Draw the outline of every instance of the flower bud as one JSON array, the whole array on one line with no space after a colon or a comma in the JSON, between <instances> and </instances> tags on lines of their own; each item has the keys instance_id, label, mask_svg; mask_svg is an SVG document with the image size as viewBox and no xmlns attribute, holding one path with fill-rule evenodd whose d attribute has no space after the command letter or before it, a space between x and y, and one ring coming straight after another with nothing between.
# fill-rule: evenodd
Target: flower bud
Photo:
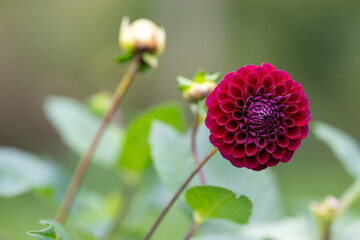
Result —
<instances>
[{"instance_id":1,"label":"flower bud","mask_svg":"<svg viewBox=\"0 0 360 240\"><path fill-rule=\"evenodd\" d=\"M187 90L183 91L183 96L187 101L192 102L197 102L205 98L214 90L217 85L215 82L211 82L197 83L194 82Z\"/></svg>"},{"instance_id":2,"label":"flower bud","mask_svg":"<svg viewBox=\"0 0 360 240\"><path fill-rule=\"evenodd\" d=\"M109 110L111 103L111 94L108 92L103 91L101 92L94 94L96 95L91 96L89 100L88 101L88 105L92 112L96 114L96 115L103 116Z\"/></svg>"},{"instance_id":3,"label":"flower bud","mask_svg":"<svg viewBox=\"0 0 360 240\"><path fill-rule=\"evenodd\" d=\"M216 81L220 78L220 73L216 73L211 75L203 71L200 71L195 74L193 80L188 79L184 77L180 76L176 77L179 84L178 88L182 91L184 99L191 103L196 103L203 99L204 99L214 90L217 85Z\"/></svg>"},{"instance_id":4,"label":"flower bud","mask_svg":"<svg viewBox=\"0 0 360 240\"><path fill-rule=\"evenodd\" d=\"M340 203L338 199L333 196L328 196L321 202L312 202L310 205L310 209L315 218L320 226L324 226L323 225L333 221L333 220L337 215L338 211L340 207Z\"/></svg>"},{"instance_id":5,"label":"flower bud","mask_svg":"<svg viewBox=\"0 0 360 240\"><path fill-rule=\"evenodd\" d=\"M165 45L165 30L159 27L151 21L147 19L139 19L135 21L130 24L128 17L124 17L120 26L119 41L120 46L123 50L131 52L139 51L143 51L158 55L159 55L163 52Z\"/></svg>"}]
</instances>

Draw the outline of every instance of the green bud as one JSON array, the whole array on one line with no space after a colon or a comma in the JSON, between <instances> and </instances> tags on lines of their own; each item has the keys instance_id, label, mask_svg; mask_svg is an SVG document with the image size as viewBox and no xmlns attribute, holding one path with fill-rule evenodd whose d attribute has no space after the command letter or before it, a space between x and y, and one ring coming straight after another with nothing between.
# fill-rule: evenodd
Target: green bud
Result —
<instances>
[{"instance_id":1,"label":"green bud","mask_svg":"<svg viewBox=\"0 0 360 240\"><path fill-rule=\"evenodd\" d=\"M201 100L205 99L216 87L217 85L216 81L219 79L221 73L209 74L201 70L194 75L193 81L182 76L178 76L177 78L178 84L178 88L183 94L184 99L191 103L197 103Z\"/></svg>"},{"instance_id":2,"label":"green bud","mask_svg":"<svg viewBox=\"0 0 360 240\"><path fill-rule=\"evenodd\" d=\"M107 112L110 107L111 103L111 94L108 92L102 91L90 97L88 104L91 110L91 111L100 116L102 116Z\"/></svg>"},{"instance_id":3,"label":"green bud","mask_svg":"<svg viewBox=\"0 0 360 240\"><path fill-rule=\"evenodd\" d=\"M316 220L320 228L333 221L337 214L340 207L340 201L336 198L333 196L328 196L321 202L312 202L310 205L310 209Z\"/></svg>"},{"instance_id":4,"label":"green bud","mask_svg":"<svg viewBox=\"0 0 360 240\"><path fill-rule=\"evenodd\" d=\"M215 82L210 82L198 83L194 82L189 88L183 91L183 96L186 100L190 102L195 103L205 98L214 90L217 85Z\"/></svg>"}]
</instances>

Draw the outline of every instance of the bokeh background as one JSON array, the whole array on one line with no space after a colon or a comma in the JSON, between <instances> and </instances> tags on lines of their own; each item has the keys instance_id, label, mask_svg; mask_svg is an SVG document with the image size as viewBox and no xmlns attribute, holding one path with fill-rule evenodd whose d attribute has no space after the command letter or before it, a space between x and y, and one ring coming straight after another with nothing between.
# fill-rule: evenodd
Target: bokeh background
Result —
<instances>
[{"instance_id":1,"label":"bokeh background","mask_svg":"<svg viewBox=\"0 0 360 240\"><path fill-rule=\"evenodd\" d=\"M160 68L151 76L138 76L123 102L123 114L126 121L134 117L140 111L156 103L171 100L182 101L181 94L177 91L175 77L180 74L190 78L200 67L211 73L218 71L224 73L235 70L242 65L268 62L290 73L293 79L300 82L309 98L313 121L319 120L332 124L360 139L360 108L360 2L353 0L233 0L219 1L211 0L153 1L131 0L64 0L60 1L38 0L0 0L0 145L13 146L41 155L48 155L71 166L77 159L63 144L55 131L47 121L43 112L44 98L50 94L70 96L83 101L100 90L112 91L121 77L126 67L113 64L112 57L120 51L117 42L119 25L122 17L127 14L132 19L146 17L165 27L167 34L167 48L160 60ZM321 198L329 194L339 195L352 181L327 148L310 134L289 164L282 164L275 169L285 199L284 203L289 215L295 214L304 201ZM54 211L33 195L26 194L14 199L0 199L0 233L12 239L25 239L24 231L39 228L38 219L52 217ZM90 176L110 181L108 176L100 171ZM189 123L193 118L184 103Z\"/></svg>"}]
</instances>

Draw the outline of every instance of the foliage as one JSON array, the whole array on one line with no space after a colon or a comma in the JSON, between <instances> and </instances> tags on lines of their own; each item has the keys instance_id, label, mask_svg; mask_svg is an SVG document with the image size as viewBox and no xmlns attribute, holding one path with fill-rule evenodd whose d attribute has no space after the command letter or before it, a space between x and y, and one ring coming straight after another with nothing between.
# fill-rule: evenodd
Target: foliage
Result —
<instances>
[{"instance_id":1,"label":"foliage","mask_svg":"<svg viewBox=\"0 0 360 240\"><path fill-rule=\"evenodd\" d=\"M27 232L28 235L36 238L40 240L73 240L70 236L61 225L56 222L52 220L40 220L40 224L48 226L44 229L36 231L31 231Z\"/></svg>"}]
</instances>

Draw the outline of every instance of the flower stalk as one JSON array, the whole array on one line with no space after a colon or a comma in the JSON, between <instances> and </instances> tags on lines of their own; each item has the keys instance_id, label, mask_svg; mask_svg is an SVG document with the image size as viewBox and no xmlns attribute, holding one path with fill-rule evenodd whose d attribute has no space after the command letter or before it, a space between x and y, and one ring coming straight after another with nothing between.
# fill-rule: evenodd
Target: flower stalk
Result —
<instances>
[{"instance_id":1,"label":"flower stalk","mask_svg":"<svg viewBox=\"0 0 360 240\"><path fill-rule=\"evenodd\" d=\"M192 225L184 238L184 240L189 240L191 238L198 228L199 227L199 223L198 223L195 221Z\"/></svg>"},{"instance_id":2,"label":"flower stalk","mask_svg":"<svg viewBox=\"0 0 360 240\"><path fill-rule=\"evenodd\" d=\"M155 231L169 210L183 191L193 178L200 170L211 157L217 152L217 148L213 148L208 154L201 162L180 187L170 201L166 206L158 217L153 225L145 237L144 240L149 240L152 235Z\"/></svg>"},{"instance_id":3,"label":"flower stalk","mask_svg":"<svg viewBox=\"0 0 360 240\"><path fill-rule=\"evenodd\" d=\"M60 223L65 222L67 216L74 198L83 179L93 154L107 126L113 117L117 109L134 78L139 69L141 62L142 52L138 51L134 56L131 64L128 70L123 77L121 81L117 87L115 92L109 109L104 116L98 129L88 149L79 162L76 168L75 172L71 181L69 185L65 196L56 215L55 220Z\"/></svg>"}]
</instances>

